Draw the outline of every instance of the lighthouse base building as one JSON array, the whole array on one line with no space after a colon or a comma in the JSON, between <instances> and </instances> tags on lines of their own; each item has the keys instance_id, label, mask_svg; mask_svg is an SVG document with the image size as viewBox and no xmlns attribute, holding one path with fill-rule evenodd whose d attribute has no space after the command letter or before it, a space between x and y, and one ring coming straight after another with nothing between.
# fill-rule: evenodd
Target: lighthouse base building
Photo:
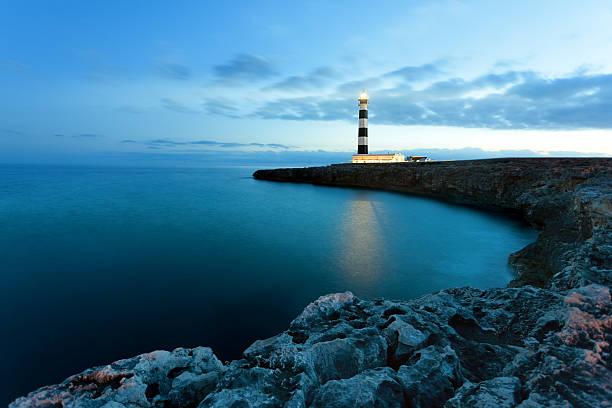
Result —
<instances>
[{"instance_id":1,"label":"lighthouse base building","mask_svg":"<svg viewBox=\"0 0 612 408\"><path fill-rule=\"evenodd\" d=\"M405 162L405 156L399 152L394 154L357 154L353 155L352 159L352 163L382 163L401 162Z\"/></svg>"}]
</instances>

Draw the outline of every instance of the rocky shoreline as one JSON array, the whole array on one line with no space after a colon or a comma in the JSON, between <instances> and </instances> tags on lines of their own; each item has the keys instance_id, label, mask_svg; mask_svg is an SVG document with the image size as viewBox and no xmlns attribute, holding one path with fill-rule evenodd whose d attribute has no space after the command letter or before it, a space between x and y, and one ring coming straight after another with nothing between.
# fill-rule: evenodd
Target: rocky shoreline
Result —
<instances>
[{"instance_id":1,"label":"rocky shoreline","mask_svg":"<svg viewBox=\"0 0 612 408\"><path fill-rule=\"evenodd\" d=\"M612 302L609 295L612 278L612 159L503 159L445 162L354 165L346 164L310 168L259 170L253 175L257 179L391 190L488 208L518 212L541 233L536 242L509 256L519 275L507 288L490 289L454 288L406 301L360 300L349 292L324 296L307 306L285 332L269 339L254 342L243 354L243 358L223 365L208 347L153 352L84 371L57 385L44 387L12 402L11 407L343 407L462 407L466 406L497 407L583 407L612 406Z\"/></svg>"}]
</instances>

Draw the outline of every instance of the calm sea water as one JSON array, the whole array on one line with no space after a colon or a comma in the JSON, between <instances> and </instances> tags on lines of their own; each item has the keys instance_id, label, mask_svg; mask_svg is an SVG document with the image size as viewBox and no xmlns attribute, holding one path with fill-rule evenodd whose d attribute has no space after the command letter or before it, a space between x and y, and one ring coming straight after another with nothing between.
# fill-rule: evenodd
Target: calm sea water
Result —
<instances>
[{"instance_id":1,"label":"calm sea water","mask_svg":"<svg viewBox=\"0 0 612 408\"><path fill-rule=\"evenodd\" d=\"M57 382L85 368L157 349L209 345L222 360L236 359L250 342L281 332L306 304L323 294L348 290L363 298L383 297L406 299L448 287L468 285L483 288L505 285L513 276L507 264L508 254L535 240L536 233L514 218L394 193L252 180L253 167L176 168L0 167L0 271L2 279L0 298L1 329L0 404L39 386Z\"/></svg>"}]
</instances>

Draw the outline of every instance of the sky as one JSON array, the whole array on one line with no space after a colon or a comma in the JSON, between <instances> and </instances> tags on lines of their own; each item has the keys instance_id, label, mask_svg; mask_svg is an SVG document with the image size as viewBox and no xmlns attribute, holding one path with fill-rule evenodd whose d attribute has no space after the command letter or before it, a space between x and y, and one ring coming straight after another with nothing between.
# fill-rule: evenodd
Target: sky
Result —
<instances>
[{"instance_id":1,"label":"sky","mask_svg":"<svg viewBox=\"0 0 612 408\"><path fill-rule=\"evenodd\" d=\"M147 157L151 161L171 157L301 157L306 154L330 157L357 150L357 97L363 88L369 93L369 151L437 152L443 158L512 155L612 155L612 3L608 1L464 1L458 0L353 2L345 1L244 1L221 2L195 1L0 1L0 162L25 162Z\"/></svg>"}]
</instances>

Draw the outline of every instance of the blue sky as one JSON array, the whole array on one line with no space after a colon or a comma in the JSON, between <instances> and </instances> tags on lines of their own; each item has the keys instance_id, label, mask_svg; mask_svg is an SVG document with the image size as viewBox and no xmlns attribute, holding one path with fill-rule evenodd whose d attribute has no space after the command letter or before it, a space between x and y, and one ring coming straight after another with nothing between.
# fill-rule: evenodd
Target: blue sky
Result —
<instances>
[{"instance_id":1,"label":"blue sky","mask_svg":"<svg viewBox=\"0 0 612 408\"><path fill-rule=\"evenodd\" d=\"M261 154L313 151L352 152L357 146L357 96L364 87L370 94L370 150L397 150L418 153L424 151L468 151L466 147L490 151L530 151L538 154L589 153L612 155L612 1L383 1L379 2L317 1L302 2L270 1L244 2L64 1L3 1L0 25L0 161L34 161L48 157L82 157L110 155L219 154L223 152Z\"/></svg>"}]
</instances>

